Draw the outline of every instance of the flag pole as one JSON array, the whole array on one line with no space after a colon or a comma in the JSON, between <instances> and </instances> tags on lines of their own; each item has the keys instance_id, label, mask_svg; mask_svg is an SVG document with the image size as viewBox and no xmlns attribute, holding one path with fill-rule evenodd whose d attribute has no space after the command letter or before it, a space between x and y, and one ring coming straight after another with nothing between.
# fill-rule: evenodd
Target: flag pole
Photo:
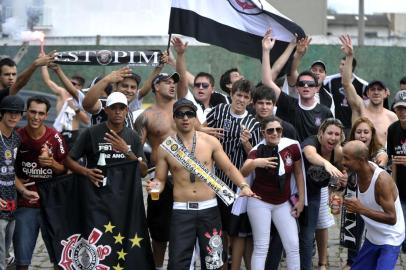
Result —
<instances>
[{"instance_id":1,"label":"flag pole","mask_svg":"<svg viewBox=\"0 0 406 270\"><path fill-rule=\"evenodd\" d=\"M167 49L168 54L169 54L169 50L170 46L171 36L173 34L170 33L168 38Z\"/></svg>"}]
</instances>

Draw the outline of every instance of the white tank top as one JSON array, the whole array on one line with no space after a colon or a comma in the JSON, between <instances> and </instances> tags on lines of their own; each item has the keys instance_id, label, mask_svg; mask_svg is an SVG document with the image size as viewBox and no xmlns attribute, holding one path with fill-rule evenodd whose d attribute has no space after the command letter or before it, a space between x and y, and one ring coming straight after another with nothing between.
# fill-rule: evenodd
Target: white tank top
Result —
<instances>
[{"instance_id":1,"label":"white tank top","mask_svg":"<svg viewBox=\"0 0 406 270\"><path fill-rule=\"evenodd\" d=\"M397 246L401 245L405 237L405 225L404 220L403 213L399 197L398 195L395 201L396 218L397 220L395 225L390 225L375 221L365 216L361 215L364 220L365 224L366 232L366 238L372 243L376 245L388 245ZM378 211L383 211L382 207L375 201L375 187L376 181L380 173L384 171L375 164L371 162L375 167L374 173L372 177L371 182L367 190L363 194L358 190L358 196L361 203L368 208Z\"/></svg>"}]
</instances>

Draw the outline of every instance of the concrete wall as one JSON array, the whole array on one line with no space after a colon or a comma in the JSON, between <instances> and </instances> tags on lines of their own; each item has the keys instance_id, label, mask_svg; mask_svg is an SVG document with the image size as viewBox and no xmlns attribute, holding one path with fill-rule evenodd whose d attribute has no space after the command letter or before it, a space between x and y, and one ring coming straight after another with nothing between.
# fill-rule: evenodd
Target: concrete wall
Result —
<instances>
[{"instance_id":1,"label":"concrete wall","mask_svg":"<svg viewBox=\"0 0 406 270\"><path fill-rule=\"evenodd\" d=\"M325 35L327 32L326 9L327 9L327 0L307 0L303 1L293 0L267 0L268 2L282 13L294 21L302 27L308 35Z\"/></svg>"}]
</instances>

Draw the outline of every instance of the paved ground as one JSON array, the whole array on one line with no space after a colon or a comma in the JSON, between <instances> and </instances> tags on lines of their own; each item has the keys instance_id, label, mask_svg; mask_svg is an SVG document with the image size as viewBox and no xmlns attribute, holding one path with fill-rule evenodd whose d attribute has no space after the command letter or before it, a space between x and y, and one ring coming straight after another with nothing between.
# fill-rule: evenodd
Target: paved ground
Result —
<instances>
[{"instance_id":1,"label":"paved ground","mask_svg":"<svg viewBox=\"0 0 406 270\"><path fill-rule=\"evenodd\" d=\"M334 270L339 270L345 264L346 258L346 249L338 245L339 239L339 232L337 227L333 227L329 232L329 247L328 251L329 257L329 269ZM44 244L41 239L39 239L36 247L31 269L42 269L51 270L53 269L48 257ZM406 254L401 254L397 265L396 270L406 270ZM317 256L313 257L314 269L317 269ZM281 264L281 269L285 270L287 265L283 262ZM242 265L241 269L246 269ZM13 269L12 267L8 269ZM335 224L339 224L338 222Z\"/></svg>"}]
</instances>

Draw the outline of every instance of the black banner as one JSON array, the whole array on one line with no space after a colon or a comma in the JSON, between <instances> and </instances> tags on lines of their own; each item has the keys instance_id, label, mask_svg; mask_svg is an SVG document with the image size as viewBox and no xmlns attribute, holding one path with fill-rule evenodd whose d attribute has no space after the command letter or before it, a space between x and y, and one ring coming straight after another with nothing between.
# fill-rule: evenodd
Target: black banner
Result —
<instances>
[{"instance_id":1,"label":"black banner","mask_svg":"<svg viewBox=\"0 0 406 270\"><path fill-rule=\"evenodd\" d=\"M65 270L79 270L137 269L144 270L155 269L152 254L147 226L140 178L137 161L130 161L107 166L107 172L108 182L107 186L98 188L91 183L86 177L74 174L57 178L38 184L38 188L41 199L41 207L47 235L50 240L50 255L55 261L59 268Z\"/></svg>"},{"instance_id":2,"label":"black banner","mask_svg":"<svg viewBox=\"0 0 406 270\"><path fill-rule=\"evenodd\" d=\"M55 57L55 63L63 65L121 65L126 64L134 66L156 66L160 64L160 57L162 53L160 50L135 51L105 50L94 50L84 51L81 50L77 51L68 51L56 52Z\"/></svg>"},{"instance_id":3,"label":"black banner","mask_svg":"<svg viewBox=\"0 0 406 270\"><path fill-rule=\"evenodd\" d=\"M344 206L342 207L341 216L340 239L340 245L341 245L349 249L356 249L358 243L356 240L357 230L356 213L348 212ZM350 174L348 178L348 183L346 189L345 196L350 193L353 197L357 197L356 174Z\"/></svg>"}]
</instances>

